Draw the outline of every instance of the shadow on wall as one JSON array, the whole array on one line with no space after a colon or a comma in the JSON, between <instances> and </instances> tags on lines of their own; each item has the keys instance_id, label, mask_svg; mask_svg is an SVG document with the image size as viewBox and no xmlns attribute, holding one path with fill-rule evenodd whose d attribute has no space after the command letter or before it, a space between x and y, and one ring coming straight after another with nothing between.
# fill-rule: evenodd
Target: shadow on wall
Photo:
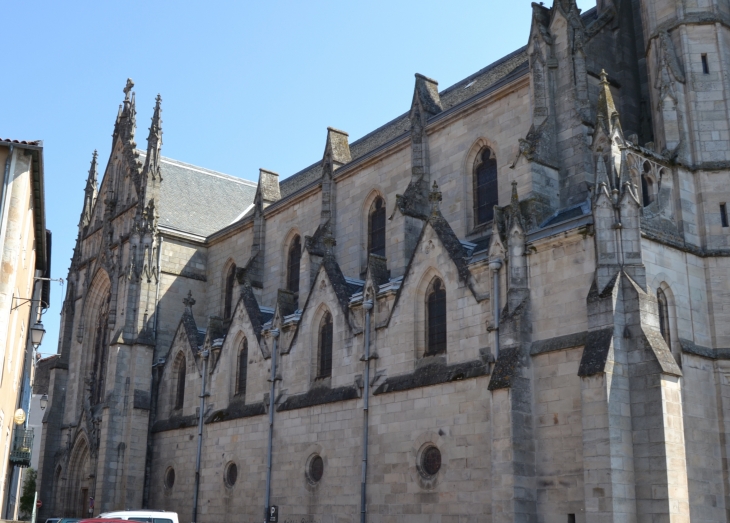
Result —
<instances>
[{"instance_id":1,"label":"shadow on wall","mask_svg":"<svg viewBox=\"0 0 730 523\"><path fill-rule=\"evenodd\" d=\"M203 249L185 245L181 245L165 242L162 248L162 271L160 283L158 306L156 312L158 316L155 355L155 362L159 357L164 357L169 349L185 308L183 301L191 291L194 301L193 312L198 328L204 328L207 323L206 308L207 255ZM187 260L184 264L175 262L182 259Z\"/></svg>"}]
</instances>

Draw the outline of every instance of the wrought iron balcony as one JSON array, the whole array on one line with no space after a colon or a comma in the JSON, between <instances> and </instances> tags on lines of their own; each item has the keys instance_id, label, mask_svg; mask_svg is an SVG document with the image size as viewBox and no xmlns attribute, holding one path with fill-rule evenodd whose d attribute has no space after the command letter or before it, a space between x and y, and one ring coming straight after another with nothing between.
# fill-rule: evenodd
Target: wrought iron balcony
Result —
<instances>
[{"instance_id":1,"label":"wrought iron balcony","mask_svg":"<svg viewBox=\"0 0 730 523\"><path fill-rule=\"evenodd\" d=\"M34 434L33 428L29 428L15 427L13 438L13 443L9 458L10 462L17 466L24 467L30 466Z\"/></svg>"}]
</instances>

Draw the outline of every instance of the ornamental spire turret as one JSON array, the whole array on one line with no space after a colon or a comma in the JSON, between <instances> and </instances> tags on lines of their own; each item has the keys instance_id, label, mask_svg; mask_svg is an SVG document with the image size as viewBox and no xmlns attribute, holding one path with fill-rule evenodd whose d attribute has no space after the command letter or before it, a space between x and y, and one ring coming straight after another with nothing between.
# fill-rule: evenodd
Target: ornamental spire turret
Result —
<instances>
[{"instance_id":1,"label":"ornamental spire turret","mask_svg":"<svg viewBox=\"0 0 730 523\"><path fill-rule=\"evenodd\" d=\"M96 150L93 152L91 164L88 175L85 190L84 203L79 223L79 227L82 228L90 224L94 206L98 193L98 189L97 185L98 181L98 171L97 162L98 154Z\"/></svg>"},{"instance_id":2,"label":"ornamental spire turret","mask_svg":"<svg viewBox=\"0 0 730 523\"><path fill-rule=\"evenodd\" d=\"M125 97L117 117L117 121L115 127L115 134L120 134L126 140L133 141L136 127L136 113L135 94L132 90L134 86L133 80L129 77L123 90Z\"/></svg>"},{"instance_id":3,"label":"ornamental spire turret","mask_svg":"<svg viewBox=\"0 0 730 523\"><path fill-rule=\"evenodd\" d=\"M145 175L154 180L160 177L160 153L162 142L162 136L161 103L162 99L159 93L157 96L148 136L147 140L148 144L144 170Z\"/></svg>"}]
</instances>

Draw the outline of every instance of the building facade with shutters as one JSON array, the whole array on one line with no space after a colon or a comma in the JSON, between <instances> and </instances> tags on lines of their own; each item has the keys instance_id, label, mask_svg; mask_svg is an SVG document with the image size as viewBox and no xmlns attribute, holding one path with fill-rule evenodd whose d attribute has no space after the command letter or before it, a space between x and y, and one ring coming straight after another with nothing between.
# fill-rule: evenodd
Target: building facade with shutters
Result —
<instances>
[{"instance_id":1,"label":"building facade with shutters","mask_svg":"<svg viewBox=\"0 0 730 523\"><path fill-rule=\"evenodd\" d=\"M135 147L136 104L130 81L115 126L112 150L99 187L96 155L92 161L62 316L59 362L51 372L39 475L44 517L143 507L170 510L199 521L261 521L266 506L277 506L281 521L373 521L545 521L727 521L730 507L726 418L730 415L730 235L726 203L730 197L730 6L725 1L599 0L597 7L581 14L573 0L555 0L551 7L534 4L528 45L442 91L433 79L417 74L409 111L353 143L345 132L328 128L322 160L287 178L261 169L257 184L161 157L161 100L156 102L145 152ZM202 453L195 471L202 404Z\"/></svg>"}]
</instances>

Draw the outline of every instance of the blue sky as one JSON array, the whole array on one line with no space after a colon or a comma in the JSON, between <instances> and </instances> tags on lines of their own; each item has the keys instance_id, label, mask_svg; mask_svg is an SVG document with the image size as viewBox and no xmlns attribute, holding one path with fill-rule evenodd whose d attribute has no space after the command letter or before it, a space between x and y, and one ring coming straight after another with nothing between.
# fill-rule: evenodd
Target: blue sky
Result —
<instances>
[{"instance_id":1,"label":"blue sky","mask_svg":"<svg viewBox=\"0 0 730 523\"><path fill-rule=\"evenodd\" d=\"M5 57L0 92L3 102L0 138L44 140L47 227L53 231L53 277L65 279L76 236L85 180L93 150L97 148L104 166L109 154L114 121L127 77L134 78L137 104L137 145L144 149L156 93L163 97L163 155L255 181L260 167L271 169L284 178L322 158L327 126L344 129L353 141L408 110L416 71L437 80L441 90L526 44L531 18L530 0L370 1L364 2L318 1L221 2L159 1L43 1L15 3L15 23L5 23L0 38ZM52 306L43 318L48 333L40 350L45 355L56 352L62 295L60 286L52 285ZM583 10L593 7L596 0L578 0Z\"/></svg>"}]
</instances>

